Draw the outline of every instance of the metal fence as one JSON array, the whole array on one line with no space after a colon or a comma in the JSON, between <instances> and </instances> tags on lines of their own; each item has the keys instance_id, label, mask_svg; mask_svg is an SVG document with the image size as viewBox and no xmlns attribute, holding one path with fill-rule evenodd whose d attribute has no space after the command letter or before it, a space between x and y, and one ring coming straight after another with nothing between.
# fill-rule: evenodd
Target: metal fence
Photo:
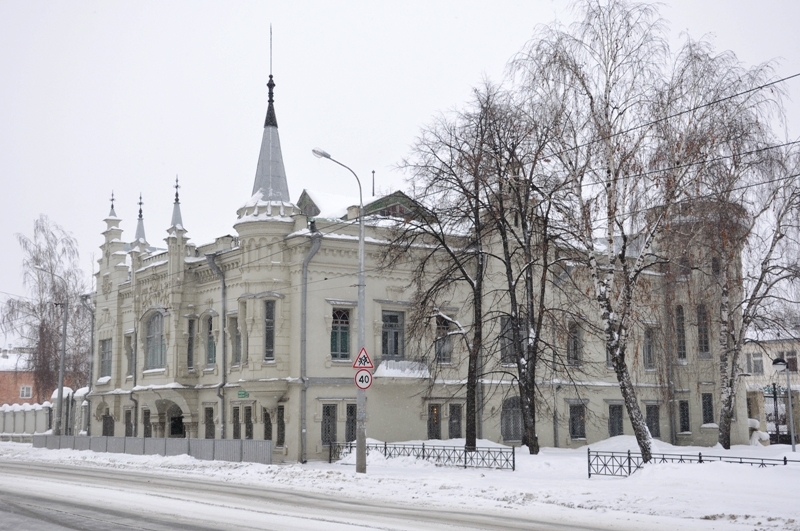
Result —
<instances>
[{"instance_id":1,"label":"metal fence","mask_svg":"<svg viewBox=\"0 0 800 531\"><path fill-rule=\"evenodd\" d=\"M616 476L627 477L643 467L644 463L641 453L627 452L612 452L592 451L588 448L588 474L590 479L593 475ZM788 465L790 463L800 463L800 461L784 459L774 459L726 456L695 454L658 454L654 453L649 464L672 463L697 463L720 462L745 464L762 468L770 466Z\"/></svg>"},{"instance_id":2,"label":"metal fence","mask_svg":"<svg viewBox=\"0 0 800 531\"><path fill-rule=\"evenodd\" d=\"M87 450L106 453L123 453L133 455L151 455L172 456L185 454L203 460L217 460L237 462L251 462L265 464L272 464L272 441L264 440L240 440L168 438L100 437L34 435L32 442L34 448Z\"/></svg>"},{"instance_id":3,"label":"metal fence","mask_svg":"<svg viewBox=\"0 0 800 531\"><path fill-rule=\"evenodd\" d=\"M367 444L367 455L372 451L381 453L386 458L402 457L406 456L431 461L440 466L452 466L482 468L509 469L515 470L515 448L479 448L469 451L464 447L453 447L433 445L413 445L384 443L382 444ZM331 463L354 452L356 448L356 442L331 443L329 447L329 462Z\"/></svg>"}]
</instances>

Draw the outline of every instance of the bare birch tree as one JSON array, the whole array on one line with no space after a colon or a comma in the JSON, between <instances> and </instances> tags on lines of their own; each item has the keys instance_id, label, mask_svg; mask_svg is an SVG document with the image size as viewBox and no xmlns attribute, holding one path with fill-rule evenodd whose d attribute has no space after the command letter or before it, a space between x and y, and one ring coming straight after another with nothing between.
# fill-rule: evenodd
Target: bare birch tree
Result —
<instances>
[{"instance_id":1,"label":"bare birch tree","mask_svg":"<svg viewBox=\"0 0 800 531\"><path fill-rule=\"evenodd\" d=\"M14 297L7 299L2 308L2 326L5 331L14 333L30 351L27 364L33 372L38 401L49 399L51 391L56 389L59 369L60 342L65 302L69 303L67 350L65 362L65 382L69 385L82 386L88 384L90 359L89 330L92 319L79 302L81 294L85 292L84 276L78 265L78 248L76 239L42 214L34 223L33 238L17 233L18 241L23 251L23 281L28 291L28 297Z\"/></svg>"}]
</instances>

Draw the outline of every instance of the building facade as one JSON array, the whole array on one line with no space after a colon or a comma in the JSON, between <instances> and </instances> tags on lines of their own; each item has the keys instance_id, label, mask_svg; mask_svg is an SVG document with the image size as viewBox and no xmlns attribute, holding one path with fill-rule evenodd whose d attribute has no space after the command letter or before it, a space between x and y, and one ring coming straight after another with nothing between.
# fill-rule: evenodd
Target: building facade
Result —
<instances>
[{"instance_id":1,"label":"building facade","mask_svg":"<svg viewBox=\"0 0 800 531\"><path fill-rule=\"evenodd\" d=\"M293 204L283 164L270 76L268 109L252 193L237 213L234 233L201 245L191 242L183 222L178 192L163 248L156 248L146 240L141 210L134 240L127 244L113 207L107 218L97 280L93 386L89 397L92 435L272 439L277 462L327 458L329 442L356 439L356 393L353 364L356 353L358 230L356 202L323 205L326 195L305 191ZM387 250L387 221L408 215L405 195L397 193L366 203L366 348L375 363L374 383L367 393L367 437L388 441L464 438L466 353L447 331L447 324L432 319L430 335L412 340L406 326L413 299L411 256L390 269L379 267ZM651 316L640 320L632 340L634 381L652 436L682 444L715 444L719 395L714 364L714 324L701 306L685 304L676 347L676 302L689 296L679 287L667 298L663 275L651 275L646 281L655 299ZM617 385L598 338L568 324L563 343L575 370L555 371L542 378L537 430L542 446L576 447L615 435L632 433ZM487 371L480 381L478 437L508 444L520 444L523 435L520 403L514 382L499 371ZM747 441L744 399L738 402L733 442ZM456 296L446 310L455 321L470 322L470 310ZM494 366L503 367L502 348L498 347ZM501 325L486 330L488 336L501 334ZM703 282L700 276L684 283Z\"/></svg>"}]
</instances>

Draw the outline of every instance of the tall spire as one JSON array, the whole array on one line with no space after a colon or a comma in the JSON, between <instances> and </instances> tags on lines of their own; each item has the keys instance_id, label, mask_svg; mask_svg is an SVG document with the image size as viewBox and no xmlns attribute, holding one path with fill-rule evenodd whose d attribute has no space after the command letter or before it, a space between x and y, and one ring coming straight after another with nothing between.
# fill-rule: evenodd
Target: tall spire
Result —
<instances>
[{"instance_id":1,"label":"tall spire","mask_svg":"<svg viewBox=\"0 0 800 531\"><path fill-rule=\"evenodd\" d=\"M143 204L141 192L138 204L139 206L139 211L137 227L135 235L135 241L140 242L146 242L145 232L144 228L142 206Z\"/></svg>"},{"instance_id":2,"label":"tall spire","mask_svg":"<svg viewBox=\"0 0 800 531\"><path fill-rule=\"evenodd\" d=\"M173 207L173 211L171 223L171 227L174 228L183 229L182 217L181 215L179 195L179 191L180 186L178 180L178 176L176 175L175 183L174 187L176 191L175 194L175 198Z\"/></svg>"},{"instance_id":3,"label":"tall spire","mask_svg":"<svg viewBox=\"0 0 800 531\"><path fill-rule=\"evenodd\" d=\"M117 216L114 207L115 198L114 197L114 193L112 189L112 192L110 200L111 206L109 216L109 218L116 218Z\"/></svg>"},{"instance_id":4,"label":"tall spire","mask_svg":"<svg viewBox=\"0 0 800 531\"><path fill-rule=\"evenodd\" d=\"M260 193L260 197L255 199L262 201L291 203L290 199L279 139L277 121L274 106L274 89L275 85L272 73L272 33L270 27L270 71L268 85L268 105L257 168L252 194L254 196Z\"/></svg>"}]
</instances>

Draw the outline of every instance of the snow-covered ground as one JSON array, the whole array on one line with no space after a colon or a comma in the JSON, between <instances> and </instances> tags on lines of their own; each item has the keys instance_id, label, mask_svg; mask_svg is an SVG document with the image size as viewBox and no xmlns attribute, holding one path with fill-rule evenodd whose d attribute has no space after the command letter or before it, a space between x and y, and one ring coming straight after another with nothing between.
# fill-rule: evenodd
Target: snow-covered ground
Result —
<instances>
[{"instance_id":1,"label":"snow-covered ground","mask_svg":"<svg viewBox=\"0 0 800 531\"><path fill-rule=\"evenodd\" d=\"M668 519L681 518L684 529L705 529L800 530L800 455L792 453L789 446L735 446L729 452L721 448L675 447L656 440L655 452L771 458L796 460L787 466L761 468L744 465L722 463L649 465L627 478L597 477L587 478L587 450L545 448L535 457L518 451L516 457L517 471L447 468L408 458L387 459L375 454L369 455L367 475L356 474L352 457L333 464L321 462L269 466L255 464L200 461L186 456L168 457L94 453L85 451L33 449L29 444L0 443L0 458L107 468L122 468L175 476L188 475L244 484L256 484L361 499L372 499L433 507L508 510L520 516L574 511L577 519L584 520L589 509L593 522L613 521L633 512ZM620 436L592 445L593 450L616 451L637 450L634 437ZM449 446L463 444L462 439L441 442ZM494 445L483 440L481 446Z\"/></svg>"}]
</instances>

